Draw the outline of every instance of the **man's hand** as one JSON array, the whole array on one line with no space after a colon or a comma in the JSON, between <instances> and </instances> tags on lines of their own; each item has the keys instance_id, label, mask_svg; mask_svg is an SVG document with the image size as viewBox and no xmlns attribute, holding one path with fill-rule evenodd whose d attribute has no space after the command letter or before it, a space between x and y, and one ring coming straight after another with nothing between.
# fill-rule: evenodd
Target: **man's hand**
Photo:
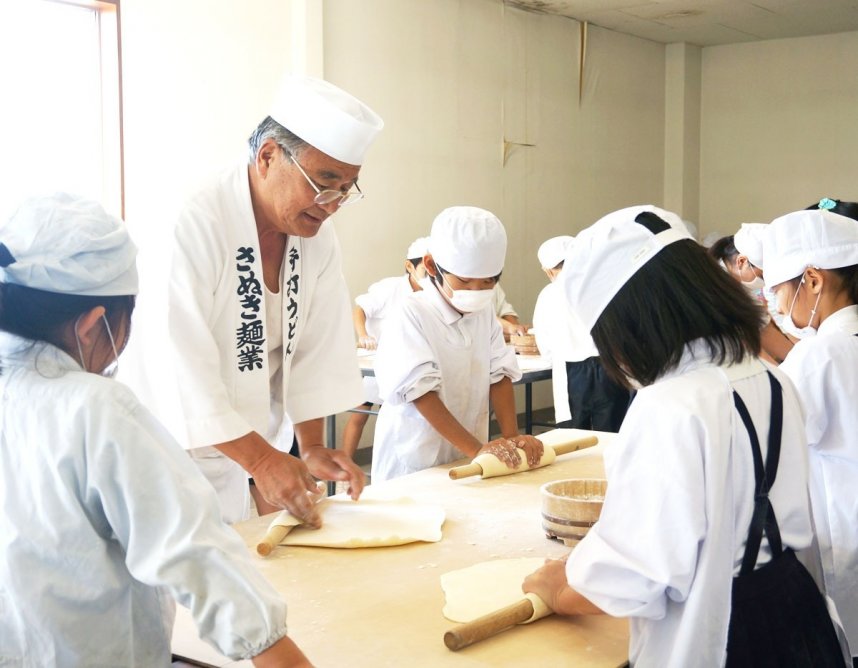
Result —
<instances>
[{"instance_id":1,"label":"man's hand","mask_svg":"<svg viewBox=\"0 0 858 668\"><path fill-rule=\"evenodd\" d=\"M604 614L603 611L586 598L569 586L566 573L566 558L559 560L547 559L542 567L525 578L521 588L523 592L536 594L550 608L556 613L562 615L589 614Z\"/></svg>"},{"instance_id":2,"label":"man's hand","mask_svg":"<svg viewBox=\"0 0 858 668\"><path fill-rule=\"evenodd\" d=\"M313 528L320 528L321 518L316 508L317 490L316 483L304 462L292 456L272 448L249 472L252 476L258 490L266 501L279 508L284 508L304 524Z\"/></svg>"},{"instance_id":3,"label":"man's hand","mask_svg":"<svg viewBox=\"0 0 858 668\"><path fill-rule=\"evenodd\" d=\"M366 479L363 472L346 453L340 450L332 450L320 444L302 448L302 458L311 474L320 479L338 481L347 481L349 494L354 501L358 499L365 485Z\"/></svg>"}]
</instances>

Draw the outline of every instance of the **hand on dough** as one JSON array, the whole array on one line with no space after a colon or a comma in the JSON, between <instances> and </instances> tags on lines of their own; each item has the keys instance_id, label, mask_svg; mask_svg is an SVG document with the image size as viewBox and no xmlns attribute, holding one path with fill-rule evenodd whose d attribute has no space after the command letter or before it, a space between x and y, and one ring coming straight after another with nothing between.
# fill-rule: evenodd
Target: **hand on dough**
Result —
<instances>
[{"instance_id":1,"label":"hand on dough","mask_svg":"<svg viewBox=\"0 0 858 668\"><path fill-rule=\"evenodd\" d=\"M547 559L544 565L533 573L526 577L522 585L522 591L526 593L533 593L540 597L555 613L562 615L591 614L603 614L603 611L575 590L569 586L566 575L566 559L557 560Z\"/></svg>"}]
</instances>

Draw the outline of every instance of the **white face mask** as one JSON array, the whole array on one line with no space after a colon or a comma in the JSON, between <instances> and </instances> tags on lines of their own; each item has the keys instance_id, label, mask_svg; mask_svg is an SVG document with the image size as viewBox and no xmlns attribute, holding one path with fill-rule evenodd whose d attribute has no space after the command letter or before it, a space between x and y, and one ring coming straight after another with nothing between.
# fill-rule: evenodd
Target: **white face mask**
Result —
<instances>
[{"instance_id":1,"label":"white face mask","mask_svg":"<svg viewBox=\"0 0 858 668\"><path fill-rule=\"evenodd\" d=\"M765 284L764 279L756 275L752 268L751 271L754 279L747 281L743 279L745 278L741 278L742 284L747 290L753 294L755 294L764 289Z\"/></svg>"},{"instance_id":2,"label":"white face mask","mask_svg":"<svg viewBox=\"0 0 858 668\"><path fill-rule=\"evenodd\" d=\"M118 353L109 323L103 313L102 317L114 354L114 361L109 364L101 373L101 375L108 378L112 378L117 374L119 366L118 357ZM78 317L75 323L74 329L77 346L79 354L79 361L84 371L88 371L83 358L81 343L77 331L77 327L82 315Z\"/></svg>"},{"instance_id":3,"label":"white face mask","mask_svg":"<svg viewBox=\"0 0 858 668\"><path fill-rule=\"evenodd\" d=\"M788 313L781 324L781 327L785 333L800 339L816 335L817 331L812 325L816 314L816 310L821 296L821 289L818 294L814 305L812 309L809 321L807 326L800 328L795 324L792 318L793 311L800 289L805 283L805 277L803 274L798 288L795 293Z\"/></svg>"},{"instance_id":4,"label":"white face mask","mask_svg":"<svg viewBox=\"0 0 858 668\"><path fill-rule=\"evenodd\" d=\"M454 308L463 313L471 313L479 311L490 305L494 296L494 292L492 289L480 290L455 290L446 282L442 275L442 284L446 283L452 294L453 295L446 295Z\"/></svg>"}]
</instances>

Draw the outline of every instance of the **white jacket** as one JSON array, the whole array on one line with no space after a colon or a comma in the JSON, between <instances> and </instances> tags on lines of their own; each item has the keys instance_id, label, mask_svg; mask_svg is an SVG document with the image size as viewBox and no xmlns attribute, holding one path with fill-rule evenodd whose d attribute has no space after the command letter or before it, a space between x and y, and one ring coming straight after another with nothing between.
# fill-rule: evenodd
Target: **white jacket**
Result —
<instances>
[{"instance_id":1,"label":"white jacket","mask_svg":"<svg viewBox=\"0 0 858 668\"><path fill-rule=\"evenodd\" d=\"M249 507L246 472L211 446L257 431L264 436L279 433L274 444L287 451L292 441L292 424L341 412L361 403L362 387L354 348L349 297L342 271L340 248L330 219L313 238L289 237L282 272L282 383L283 413L271 416L272 404L262 267L246 163L223 173L192 197L181 213L170 242L141 244L141 299L135 315L131 344L123 359L121 375L178 440L193 456L219 492L225 518L232 522L246 517Z\"/></svg>"},{"instance_id":2,"label":"white jacket","mask_svg":"<svg viewBox=\"0 0 858 668\"><path fill-rule=\"evenodd\" d=\"M702 348L691 346L676 369L636 394L616 440L604 451L608 488L600 519L568 557L567 574L570 585L610 615L630 618L630 660L634 666L651 668L724 665L729 621L732 578L739 570L753 510L754 470L748 433L735 410L730 385L741 395L755 424L765 458L771 395L764 364L757 360L722 369L708 362ZM784 546L799 551L812 543L812 529L807 480L807 453L801 407L792 384L782 372L772 370L783 387L784 411L783 438L776 480L770 494ZM770 560L770 550L764 536L758 564Z\"/></svg>"},{"instance_id":3,"label":"white jacket","mask_svg":"<svg viewBox=\"0 0 858 668\"><path fill-rule=\"evenodd\" d=\"M552 363L552 381L555 412L555 422L560 423L571 419L568 389L566 362L580 362L592 357L598 357L598 351L586 327L571 310L559 285L552 282L543 288L538 297L534 308L533 328L540 354Z\"/></svg>"},{"instance_id":4,"label":"white jacket","mask_svg":"<svg viewBox=\"0 0 858 668\"><path fill-rule=\"evenodd\" d=\"M374 365L383 404L376 423L372 469L373 482L403 475L462 458L463 454L443 438L422 416L412 402L428 392L436 391L451 414L481 442L488 440L489 387L507 376L516 382L521 376L513 348L504 343L502 330L491 308L463 316L450 306L429 279L423 279L423 290L406 296L399 309L386 320Z\"/></svg>"},{"instance_id":5,"label":"white jacket","mask_svg":"<svg viewBox=\"0 0 858 668\"><path fill-rule=\"evenodd\" d=\"M819 327L817 335L800 340L789 353L780 367L792 380L798 390L807 418L807 431L810 454L811 497L827 592L836 604L853 654L858 653L858 402L858 306L853 305L842 309L828 317Z\"/></svg>"},{"instance_id":6,"label":"white jacket","mask_svg":"<svg viewBox=\"0 0 858 668\"><path fill-rule=\"evenodd\" d=\"M232 658L247 658L263 651L286 633L284 602L252 565L244 543L219 519L216 496L189 458L123 384L83 371L72 358L49 344L32 344L7 334L0 334L0 396L0 470L3 513L0 517L0 664L15 666L169 666L173 598L189 608L204 639Z\"/></svg>"}]
</instances>

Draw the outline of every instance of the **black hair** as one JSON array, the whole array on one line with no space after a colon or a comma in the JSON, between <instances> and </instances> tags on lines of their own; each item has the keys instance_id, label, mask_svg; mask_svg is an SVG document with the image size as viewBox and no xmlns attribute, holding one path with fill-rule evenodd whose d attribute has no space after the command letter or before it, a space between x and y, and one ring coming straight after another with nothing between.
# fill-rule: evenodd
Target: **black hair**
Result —
<instances>
[{"instance_id":1,"label":"black hair","mask_svg":"<svg viewBox=\"0 0 858 668\"><path fill-rule=\"evenodd\" d=\"M8 283L0 283L0 330L13 334L32 341L43 341L62 348L63 329L83 314L98 306L105 307L105 315L113 332L117 332L123 320L129 326L136 299L134 295L122 296L84 296L55 293Z\"/></svg>"},{"instance_id":2,"label":"black hair","mask_svg":"<svg viewBox=\"0 0 858 668\"><path fill-rule=\"evenodd\" d=\"M843 201L835 199L825 198L805 208L808 210L816 210L820 209L820 203L827 200L834 203L834 207L829 208L825 206L825 210L829 210L837 214L845 216L858 221L858 202Z\"/></svg>"},{"instance_id":3,"label":"black hair","mask_svg":"<svg viewBox=\"0 0 858 668\"><path fill-rule=\"evenodd\" d=\"M423 258L421 255L421 257L410 259L409 257L408 261L412 264L415 269L419 267L422 263L423 262Z\"/></svg>"},{"instance_id":4,"label":"black hair","mask_svg":"<svg viewBox=\"0 0 858 668\"><path fill-rule=\"evenodd\" d=\"M438 270L439 274L450 274L452 273L442 268L436 261L435 265ZM502 271L495 276L489 278L495 279L495 283L499 282L502 275ZM435 277L430 275L430 279L435 284ZM468 276L464 278L469 278ZM456 276L455 274L452 275Z\"/></svg>"},{"instance_id":5,"label":"black hair","mask_svg":"<svg viewBox=\"0 0 858 668\"><path fill-rule=\"evenodd\" d=\"M710 360L718 364L738 362L748 355L757 355L760 350L760 330L764 323L764 310L695 240L683 239L667 246L640 268L619 291L599 317L591 332L606 372L619 384L629 388L628 376L647 386L678 364L687 344L701 338L707 343Z\"/></svg>"},{"instance_id":6,"label":"black hair","mask_svg":"<svg viewBox=\"0 0 858 668\"><path fill-rule=\"evenodd\" d=\"M735 258L740 254L735 245L734 239L734 235L730 235L721 238L714 242L708 250L709 255L717 261L722 261L726 264L731 264L735 262Z\"/></svg>"},{"instance_id":7,"label":"black hair","mask_svg":"<svg viewBox=\"0 0 858 668\"><path fill-rule=\"evenodd\" d=\"M841 279L843 288L847 293L850 300L853 304L858 304L858 264L845 267L832 269L830 271L836 274Z\"/></svg>"}]
</instances>

